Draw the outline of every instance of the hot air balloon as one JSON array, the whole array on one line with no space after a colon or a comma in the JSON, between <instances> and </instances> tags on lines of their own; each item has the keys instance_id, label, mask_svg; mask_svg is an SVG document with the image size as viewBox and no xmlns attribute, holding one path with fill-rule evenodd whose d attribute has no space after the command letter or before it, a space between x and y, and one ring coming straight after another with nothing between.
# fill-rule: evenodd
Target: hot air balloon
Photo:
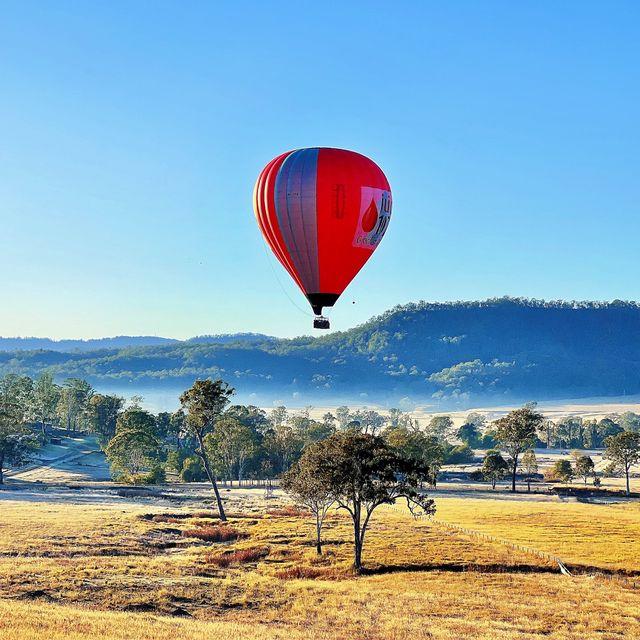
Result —
<instances>
[{"instance_id":1,"label":"hot air balloon","mask_svg":"<svg viewBox=\"0 0 640 640\"><path fill-rule=\"evenodd\" d=\"M371 256L385 234L390 220L392 199L389 184L382 170L370 159L356 152L340 149L315 147L291 151L278 156L268 163L259 175L254 191L254 209L259 227L268 245L307 298L315 315L314 328L329 329L329 320L322 315L323 308L333 306L344 290Z\"/></svg>"}]
</instances>

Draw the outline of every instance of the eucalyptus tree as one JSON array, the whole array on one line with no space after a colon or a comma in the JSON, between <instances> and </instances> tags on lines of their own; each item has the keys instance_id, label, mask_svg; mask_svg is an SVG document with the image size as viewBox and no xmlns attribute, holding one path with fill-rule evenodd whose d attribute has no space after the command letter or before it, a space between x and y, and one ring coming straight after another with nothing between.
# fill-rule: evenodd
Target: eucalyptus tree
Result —
<instances>
[{"instance_id":1,"label":"eucalyptus tree","mask_svg":"<svg viewBox=\"0 0 640 640\"><path fill-rule=\"evenodd\" d=\"M305 451L301 459L297 462L282 476L280 484L283 490L292 496L296 503L308 509L313 515L315 523L316 551L318 555L322 555L322 529L328 510L335 502L329 485L317 474L316 461L316 450L322 455L322 444L318 442L310 445Z\"/></svg>"},{"instance_id":2,"label":"eucalyptus tree","mask_svg":"<svg viewBox=\"0 0 640 640\"><path fill-rule=\"evenodd\" d=\"M267 431L263 440L263 446L264 450L271 462L272 466L277 474L285 472L299 459L305 443L301 435L289 421L285 423L275 424L272 428Z\"/></svg>"},{"instance_id":3,"label":"eucalyptus tree","mask_svg":"<svg viewBox=\"0 0 640 640\"><path fill-rule=\"evenodd\" d=\"M97 434L98 440L103 447L106 447L110 441L116 434L118 420L124 406L124 398L114 395L105 395L96 393L90 399L88 405L88 420L93 432Z\"/></svg>"},{"instance_id":4,"label":"eucalyptus tree","mask_svg":"<svg viewBox=\"0 0 640 640\"><path fill-rule=\"evenodd\" d=\"M337 433L305 450L301 459L320 484L334 500L338 508L347 511L352 518L354 542L354 568L359 572L362 567L362 551L366 533L373 513L382 504L394 504L397 498L405 498L410 508L428 514L435 513L435 503L420 490L422 483L430 478L428 466L406 457L386 443L383 437L362 433L354 429Z\"/></svg>"},{"instance_id":5,"label":"eucalyptus tree","mask_svg":"<svg viewBox=\"0 0 640 640\"><path fill-rule=\"evenodd\" d=\"M245 471L248 463L257 450L257 441L255 432L236 418L225 414L216 422L214 430L206 436L204 442L210 459L215 462L221 467L232 484L235 475L240 483L244 477Z\"/></svg>"},{"instance_id":6,"label":"eucalyptus tree","mask_svg":"<svg viewBox=\"0 0 640 640\"><path fill-rule=\"evenodd\" d=\"M4 472L6 465L19 465L27 461L38 445L36 438L26 424L26 419L28 415L30 398L26 392L29 387L30 380L24 376L10 374L0 378L0 484L4 483Z\"/></svg>"},{"instance_id":7,"label":"eucalyptus tree","mask_svg":"<svg viewBox=\"0 0 640 640\"><path fill-rule=\"evenodd\" d=\"M544 419L542 415L534 410L533 406L527 405L521 408L511 411L508 415L495 421L496 438L500 445L502 450L507 453L512 477L512 492L516 493L516 478L518 467L519 456L535 444L537 431L541 428Z\"/></svg>"},{"instance_id":8,"label":"eucalyptus tree","mask_svg":"<svg viewBox=\"0 0 640 640\"><path fill-rule=\"evenodd\" d=\"M626 431L630 431L636 433L640 433L640 415L636 413L632 412L625 412L620 415L619 419L619 423L622 428Z\"/></svg>"},{"instance_id":9,"label":"eucalyptus tree","mask_svg":"<svg viewBox=\"0 0 640 640\"><path fill-rule=\"evenodd\" d=\"M447 437L453 426L453 420L448 416L433 416L427 426L427 433L438 439L438 441L443 443L446 441Z\"/></svg>"},{"instance_id":10,"label":"eucalyptus tree","mask_svg":"<svg viewBox=\"0 0 640 640\"><path fill-rule=\"evenodd\" d=\"M481 470L483 478L491 483L493 489L495 490L497 481L505 477L509 470L509 466L506 460L502 456L500 452L496 450L488 450L485 456Z\"/></svg>"},{"instance_id":11,"label":"eucalyptus tree","mask_svg":"<svg viewBox=\"0 0 640 640\"><path fill-rule=\"evenodd\" d=\"M585 487L589 478L594 477L595 471L595 466L593 461L590 456L578 455L575 459L575 474L583 479Z\"/></svg>"},{"instance_id":12,"label":"eucalyptus tree","mask_svg":"<svg viewBox=\"0 0 640 640\"><path fill-rule=\"evenodd\" d=\"M133 477L154 464L157 460L162 444L156 433L156 425L155 416L135 405L125 410L117 419L116 433L105 449L105 453L111 464L113 470L124 477Z\"/></svg>"},{"instance_id":13,"label":"eucalyptus tree","mask_svg":"<svg viewBox=\"0 0 640 640\"><path fill-rule=\"evenodd\" d=\"M48 371L44 371L36 380L33 386L33 409L34 415L41 425L41 431L45 435L47 422L55 415L55 411L60 398L61 391L60 386L55 383L52 373Z\"/></svg>"},{"instance_id":14,"label":"eucalyptus tree","mask_svg":"<svg viewBox=\"0 0 640 640\"><path fill-rule=\"evenodd\" d=\"M357 428L365 434L378 435L385 423L385 418L381 414L374 410L371 410L365 407L352 413L350 423L357 423Z\"/></svg>"},{"instance_id":15,"label":"eucalyptus tree","mask_svg":"<svg viewBox=\"0 0 640 640\"><path fill-rule=\"evenodd\" d=\"M219 489L215 472L210 460L205 442L206 436L214 431L215 425L228 405L235 390L224 381L207 379L208 380L197 380L193 383L192 387L181 394L180 401L186 415L185 430L195 439L197 446L195 453L201 458L205 471L214 491L220 520L227 521Z\"/></svg>"},{"instance_id":16,"label":"eucalyptus tree","mask_svg":"<svg viewBox=\"0 0 640 640\"><path fill-rule=\"evenodd\" d=\"M57 411L60 418L66 423L67 431L77 431L78 423L87 419L89 410L89 402L94 393L92 386L85 380L77 378L69 378L64 381L57 406Z\"/></svg>"},{"instance_id":17,"label":"eucalyptus tree","mask_svg":"<svg viewBox=\"0 0 640 640\"><path fill-rule=\"evenodd\" d=\"M522 455L520 471L525 475L527 483L527 489L529 493L531 490L531 480L538 472L538 464L534 449L530 449Z\"/></svg>"},{"instance_id":18,"label":"eucalyptus tree","mask_svg":"<svg viewBox=\"0 0 640 640\"><path fill-rule=\"evenodd\" d=\"M427 482L435 489L437 485L438 474L446 458L446 452L445 447L436 437L415 429L404 426L386 429L383 436L387 443L397 451L401 456L413 460L420 465L424 465L428 470Z\"/></svg>"},{"instance_id":19,"label":"eucalyptus tree","mask_svg":"<svg viewBox=\"0 0 640 640\"><path fill-rule=\"evenodd\" d=\"M605 441L606 449L604 457L610 460L613 465L624 472L626 480L626 494L630 496L630 482L629 478L630 468L640 462L640 433L629 432L627 431L608 437Z\"/></svg>"},{"instance_id":20,"label":"eucalyptus tree","mask_svg":"<svg viewBox=\"0 0 640 640\"><path fill-rule=\"evenodd\" d=\"M574 469L572 466L570 460L563 459L555 462L552 468L552 475L553 477L562 481L565 483L571 482L575 475Z\"/></svg>"}]
</instances>

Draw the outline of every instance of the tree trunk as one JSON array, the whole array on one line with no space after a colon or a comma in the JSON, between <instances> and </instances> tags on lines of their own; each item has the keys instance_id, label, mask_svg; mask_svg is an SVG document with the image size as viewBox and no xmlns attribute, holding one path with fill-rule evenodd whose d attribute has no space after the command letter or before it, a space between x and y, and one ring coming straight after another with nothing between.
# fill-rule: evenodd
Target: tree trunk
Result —
<instances>
[{"instance_id":1,"label":"tree trunk","mask_svg":"<svg viewBox=\"0 0 640 640\"><path fill-rule=\"evenodd\" d=\"M3 453L0 457L0 485L3 485L4 483L3 467L4 461L4 455Z\"/></svg>"},{"instance_id":2,"label":"tree trunk","mask_svg":"<svg viewBox=\"0 0 640 640\"><path fill-rule=\"evenodd\" d=\"M354 554L354 568L358 574L360 573L362 568L362 563L361 559L362 553L362 545L358 535L356 534Z\"/></svg>"},{"instance_id":3,"label":"tree trunk","mask_svg":"<svg viewBox=\"0 0 640 640\"><path fill-rule=\"evenodd\" d=\"M629 471L629 467L625 465L626 485L626 495L630 497L630 488Z\"/></svg>"},{"instance_id":4,"label":"tree trunk","mask_svg":"<svg viewBox=\"0 0 640 640\"><path fill-rule=\"evenodd\" d=\"M321 528L322 524L320 520L319 511L316 514L316 550L318 555L322 555L321 534Z\"/></svg>"},{"instance_id":5,"label":"tree trunk","mask_svg":"<svg viewBox=\"0 0 640 640\"><path fill-rule=\"evenodd\" d=\"M362 543L360 527L360 505L354 505L353 521L354 527L354 562L353 566L357 573L360 573L362 566L361 558L362 554Z\"/></svg>"},{"instance_id":6,"label":"tree trunk","mask_svg":"<svg viewBox=\"0 0 640 640\"><path fill-rule=\"evenodd\" d=\"M216 479L210 467L209 461L204 446L203 437L198 433L198 440L200 449L200 453L206 473L212 485L216 499L220 520L224 522L227 520Z\"/></svg>"},{"instance_id":7,"label":"tree trunk","mask_svg":"<svg viewBox=\"0 0 640 640\"><path fill-rule=\"evenodd\" d=\"M528 477L527 481L528 493L532 492L531 491L530 486L530 480Z\"/></svg>"},{"instance_id":8,"label":"tree trunk","mask_svg":"<svg viewBox=\"0 0 640 640\"><path fill-rule=\"evenodd\" d=\"M512 477L512 485L511 492L515 493L516 491L516 485L517 463L517 456L514 456L513 466Z\"/></svg>"}]
</instances>

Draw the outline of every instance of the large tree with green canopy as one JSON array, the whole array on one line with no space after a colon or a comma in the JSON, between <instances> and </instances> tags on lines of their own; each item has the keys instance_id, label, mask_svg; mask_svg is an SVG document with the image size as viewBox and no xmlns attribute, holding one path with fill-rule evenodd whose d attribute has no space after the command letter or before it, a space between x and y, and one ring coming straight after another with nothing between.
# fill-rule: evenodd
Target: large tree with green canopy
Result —
<instances>
[{"instance_id":1,"label":"large tree with green canopy","mask_svg":"<svg viewBox=\"0 0 640 640\"><path fill-rule=\"evenodd\" d=\"M216 474L208 454L205 442L206 436L214 431L216 424L236 391L221 379L215 380L207 379L205 380L197 380L193 383L192 387L181 394L180 399L182 407L186 414L185 429L197 442L196 454L201 458L205 471L214 491L220 520L225 521L227 520L217 482Z\"/></svg>"}]
</instances>

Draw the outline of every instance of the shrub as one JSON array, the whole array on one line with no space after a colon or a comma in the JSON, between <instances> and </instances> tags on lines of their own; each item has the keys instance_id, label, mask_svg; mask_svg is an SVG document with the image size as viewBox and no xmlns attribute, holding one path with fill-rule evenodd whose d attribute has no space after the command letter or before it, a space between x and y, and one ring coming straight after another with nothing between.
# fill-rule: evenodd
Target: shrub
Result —
<instances>
[{"instance_id":1,"label":"shrub","mask_svg":"<svg viewBox=\"0 0 640 640\"><path fill-rule=\"evenodd\" d=\"M568 460L558 460L552 467L547 469L544 473L544 479L547 481L555 481L570 482L574 476L573 468Z\"/></svg>"},{"instance_id":2,"label":"shrub","mask_svg":"<svg viewBox=\"0 0 640 640\"><path fill-rule=\"evenodd\" d=\"M342 568L328 567L330 568L321 568L296 565L279 571L275 574L277 578L286 580L289 579L315 579L319 578L332 579L338 579L346 577L350 574Z\"/></svg>"},{"instance_id":3,"label":"shrub","mask_svg":"<svg viewBox=\"0 0 640 640\"><path fill-rule=\"evenodd\" d=\"M212 519L216 519L219 517L216 511L210 510L212 511L202 511L191 513L187 516L191 518Z\"/></svg>"},{"instance_id":4,"label":"shrub","mask_svg":"<svg viewBox=\"0 0 640 640\"><path fill-rule=\"evenodd\" d=\"M574 475L574 471L571 464L568 460L558 460L554 465L553 470L556 478L564 482L569 482L573 479Z\"/></svg>"},{"instance_id":5,"label":"shrub","mask_svg":"<svg viewBox=\"0 0 640 640\"><path fill-rule=\"evenodd\" d=\"M180 475L181 479L185 482L198 482L205 481L207 478L205 469L201 459L197 456L191 456L186 458L185 457Z\"/></svg>"},{"instance_id":6,"label":"shrub","mask_svg":"<svg viewBox=\"0 0 640 640\"><path fill-rule=\"evenodd\" d=\"M256 562L266 557L269 553L269 549L265 547L253 547L219 555L207 555L205 559L210 564L223 568L233 565Z\"/></svg>"},{"instance_id":7,"label":"shrub","mask_svg":"<svg viewBox=\"0 0 640 640\"><path fill-rule=\"evenodd\" d=\"M474 461L474 456L473 451L467 444L456 446L447 451L446 454L444 464L466 464Z\"/></svg>"},{"instance_id":8,"label":"shrub","mask_svg":"<svg viewBox=\"0 0 640 640\"><path fill-rule=\"evenodd\" d=\"M194 528L185 530L181 533L184 537L197 538L209 542L226 542L238 539L242 537L246 537L246 534L242 534L235 529L225 524L210 526L201 526Z\"/></svg>"},{"instance_id":9,"label":"shrub","mask_svg":"<svg viewBox=\"0 0 640 640\"><path fill-rule=\"evenodd\" d=\"M167 515L163 514L159 514L151 517L152 522L176 523L181 522L181 518L174 516Z\"/></svg>"},{"instance_id":10,"label":"shrub","mask_svg":"<svg viewBox=\"0 0 640 640\"><path fill-rule=\"evenodd\" d=\"M485 480L483 475L482 470L478 469L476 470L475 470L469 474L469 479L473 481L481 481Z\"/></svg>"},{"instance_id":11,"label":"shrub","mask_svg":"<svg viewBox=\"0 0 640 640\"><path fill-rule=\"evenodd\" d=\"M486 449L493 449L496 445L495 435L495 431L489 431L483 435L481 439L479 448Z\"/></svg>"},{"instance_id":12,"label":"shrub","mask_svg":"<svg viewBox=\"0 0 640 640\"><path fill-rule=\"evenodd\" d=\"M140 484L145 484L149 485L154 484L164 484L166 481L166 476L165 469L160 465L155 465L148 473L144 474L140 474Z\"/></svg>"},{"instance_id":13,"label":"shrub","mask_svg":"<svg viewBox=\"0 0 640 640\"><path fill-rule=\"evenodd\" d=\"M296 566L290 567L277 572L276 576L281 579L315 579L322 576L325 572L324 570L313 567L305 567L297 565Z\"/></svg>"},{"instance_id":14,"label":"shrub","mask_svg":"<svg viewBox=\"0 0 640 640\"><path fill-rule=\"evenodd\" d=\"M168 453L166 463L168 468L176 472L177 473L181 473L185 460L188 456L187 452L183 449L176 449Z\"/></svg>"}]
</instances>

